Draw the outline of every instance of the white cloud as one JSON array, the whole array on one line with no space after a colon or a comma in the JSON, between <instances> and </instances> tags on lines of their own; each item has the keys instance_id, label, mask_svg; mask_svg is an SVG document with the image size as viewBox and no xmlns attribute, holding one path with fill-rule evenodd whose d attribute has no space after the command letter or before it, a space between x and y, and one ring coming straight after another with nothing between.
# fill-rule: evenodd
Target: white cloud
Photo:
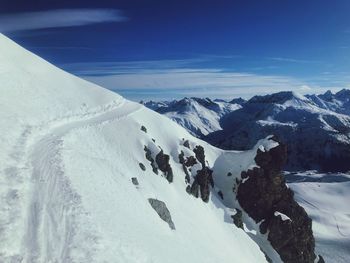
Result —
<instances>
[{"instance_id":1,"label":"white cloud","mask_svg":"<svg viewBox=\"0 0 350 263\"><path fill-rule=\"evenodd\" d=\"M107 22L118 22L125 21L127 18L119 10L111 9L60 9L56 10L52 10L35 12L19 13L3 15L0 15L0 32L8 32L41 29L49 28L72 27Z\"/></svg>"},{"instance_id":2,"label":"white cloud","mask_svg":"<svg viewBox=\"0 0 350 263\"><path fill-rule=\"evenodd\" d=\"M287 90L292 90L300 92L305 92L306 85L300 81L292 78L281 76L266 76L247 73L225 72L219 70L207 69L170 69L166 70L157 70L156 72L146 71L123 74L92 76L84 76L84 78L107 88L114 90L127 90L129 91L136 90L140 92L152 92L159 91L171 93L180 93L187 96L197 96L202 97L206 96L215 97L223 97L228 96L232 97L239 96L249 97L253 95L260 94L270 93Z\"/></svg>"},{"instance_id":3,"label":"white cloud","mask_svg":"<svg viewBox=\"0 0 350 263\"><path fill-rule=\"evenodd\" d=\"M287 76L239 72L214 68L200 68L195 66L202 61L196 57L192 59L162 60L114 62L78 63L63 65L63 68L90 81L94 82L109 89L114 90L130 98L149 99L161 98L166 99L178 97L189 96L220 98L230 98L239 96L248 98L254 95L265 94L290 90L298 92L303 94L308 93L322 93L329 89L336 91L345 85L334 83L332 85L322 86L316 84L321 79L307 81Z\"/></svg>"}]
</instances>

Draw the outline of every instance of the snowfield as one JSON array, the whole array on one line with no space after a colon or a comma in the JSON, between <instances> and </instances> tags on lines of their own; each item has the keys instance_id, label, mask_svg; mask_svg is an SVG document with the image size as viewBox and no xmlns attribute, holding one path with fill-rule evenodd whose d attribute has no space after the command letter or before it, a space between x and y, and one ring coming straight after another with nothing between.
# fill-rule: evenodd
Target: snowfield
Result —
<instances>
[{"instance_id":1,"label":"snowfield","mask_svg":"<svg viewBox=\"0 0 350 263\"><path fill-rule=\"evenodd\" d=\"M295 193L295 198L305 209L313 221L313 230L316 241L316 251L323 256L326 262L330 262L345 263L349 262L350 256L350 207L349 203L350 197L350 175L346 174L318 174L313 172L309 173L304 172L292 175L287 173L287 180L289 180L289 185Z\"/></svg>"},{"instance_id":2,"label":"snowfield","mask_svg":"<svg viewBox=\"0 0 350 263\"><path fill-rule=\"evenodd\" d=\"M190 140L191 146L202 145L205 149L206 158L216 177L225 176L229 170L241 171L254 164L255 153L226 152L213 147L189 135L184 129L168 119L138 104L126 100L118 95L66 73L20 47L0 33L0 86L2 94L0 98L0 122L2 133L0 162L1 166L0 185L0 262L207 262L266 262L265 257L255 240L259 240L261 247L278 263L279 258L263 236L253 231L245 232L234 225L230 216L234 208L225 206L213 190L208 204L186 193L185 175L177 157L182 150L187 154L194 153L183 145L183 139ZM161 174L154 174L144 152L144 146L169 154L174 176L173 182L169 183ZM176 229L171 229L158 215L148 202L149 197L165 202ZM245 165L216 169L216 165L223 157L226 163L241 164L244 156ZM137 178L138 185L133 184L132 178ZM146 127L147 133L141 130L142 125ZM141 168L140 162L146 167L144 172ZM258 228L253 222L250 227ZM231 176L232 184L236 177Z\"/></svg>"}]
</instances>

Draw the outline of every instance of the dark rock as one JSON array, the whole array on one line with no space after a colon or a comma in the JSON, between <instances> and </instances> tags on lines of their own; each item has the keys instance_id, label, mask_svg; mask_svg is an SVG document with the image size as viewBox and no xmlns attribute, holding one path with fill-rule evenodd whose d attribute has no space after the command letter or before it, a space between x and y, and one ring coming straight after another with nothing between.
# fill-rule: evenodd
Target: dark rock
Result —
<instances>
[{"instance_id":1,"label":"dark rock","mask_svg":"<svg viewBox=\"0 0 350 263\"><path fill-rule=\"evenodd\" d=\"M231 172L228 172L227 176L230 176L228 177L232 176L232 173Z\"/></svg>"},{"instance_id":2,"label":"dark rock","mask_svg":"<svg viewBox=\"0 0 350 263\"><path fill-rule=\"evenodd\" d=\"M239 184L238 189L237 198L242 208L257 222L263 221L260 225L260 229L261 233L268 233L268 239L273 247L279 254L284 263L309 263L314 262L316 257L314 252L315 242L312 231L312 222L303 208L295 201L293 192L287 187L283 176L281 170L285 163L287 158L287 149L285 145L281 144L267 152L264 152L258 149L255 161L260 168L256 167L241 174L241 178L248 178L245 182ZM273 215L277 211L284 214L292 220L282 220L281 216Z\"/></svg>"},{"instance_id":3,"label":"dark rock","mask_svg":"<svg viewBox=\"0 0 350 263\"><path fill-rule=\"evenodd\" d=\"M141 128L141 129L143 132L147 133L147 131L146 127L142 125Z\"/></svg>"},{"instance_id":4,"label":"dark rock","mask_svg":"<svg viewBox=\"0 0 350 263\"><path fill-rule=\"evenodd\" d=\"M318 257L318 262L316 263L325 263L325 262L322 256L320 254Z\"/></svg>"},{"instance_id":5,"label":"dark rock","mask_svg":"<svg viewBox=\"0 0 350 263\"><path fill-rule=\"evenodd\" d=\"M183 146L189 149L190 149L190 145L188 140L185 140L183 144Z\"/></svg>"},{"instance_id":6,"label":"dark rock","mask_svg":"<svg viewBox=\"0 0 350 263\"><path fill-rule=\"evenodd\" d=\"M185 182L189 184L190 182L190 176L188 172L187 168L183 163L182 167L185 173Z\"/></svg>"},{"instance_id":7,"label":"dark rock","mask_svg":"<svg viewBox=\"0 0 350 263\"><path fill-rule=\"evenodd\" d=\"M199 185L197 181L195 180L192 184L190 188L190 191L193 196L197 198L199 197Z\"/></svg>"},{"instance_id":8,"label":"dark rock","mask_svg":"<svg viewBox=\"0 0 350 263\"><path fill-rule=\"evenodd\" d=\"M179 158L179 162L182 164L186 163L185 162L184 156L184 152L182 151L181 151L178 157Z\"/></svg>"},{"instance_id":9,"label":"dark rock","mask_svg":"<svg viewBox=\"0 0 350 263\"><path fill-rule=\"evenodd\" d=\"M172 230L175 230L175 226L172 220L170 212L164 202L156 199L150 198L148 200L153 209L155 210L161 219L167 223Z\"/></svg>"},{"instance_id":10,"label":"dark rock","mask_svg":"<svg viewBox=\"0 0 350 263\"><path fill-rule=\"evenodd\" d=\"M233 220L233 223L239 228L243 229L242 211L238 209L236 209L236 214L231 216Z\"/></svg>"},{"instance_id":11,"label":"dark rock","mask_svg":"<svg viewBox=\"0 0 350 263\"><path fill-rule=\"evenodd\" d=\"M155 161L152 157L152 154L150 150L147 146L144 146L145 156L148 161L150 161L151 167L152 167L152 171L156 174L158 174L158 169L156 165Z\"/></svg>"},{"instance_id":12,"label":"dark rock","mask_svg":"<svg viewBox=\"0 0 350 263\"><path fill-rule=\"evenodd\" d=\"M218 194L219 196L223 201L224 197L222 191L219 191Z\"/></svg>"},{"instance_id":13,"label":"dark rock","mask_svg":"<svg viewBox=\"0 0 350 263\"><path fill-rule=\"evenodd\" d=\"M185 181L186 183L190 183L190 176L188 172L187 168L185 164L184 152L182 150L178 157L179 159L179 161L182 165L183 170L185 174Z\"/></svg>"},{"instance_id":14,"label":"dark rock","mask_svg":"<svg viewBox=\"0 0 350 263\"><path fill-rule=\"evenodd\" d=\"M155 139L153 138L152 139L152 140L155 144Z\"/></svg>"},{"instance_id":15,"label":"dark rock","mask_svg":"<svg viewBox=\"0 0 350 263\"><path fill-rule=\"evenodd\" d=\"M144 171L146 170L146 168L144 164L143 163L139 163L139 167Z\"/></svg>"},{"instance_id":16,"label":"dark rock","mask_svg":"<svg viewBox=\"0 0 350 263\"><path fill-rule=\"evenodd\" d=\"M166 178L169 182L170 184L173 180L173 172L171 167L169 163L170 158L169 155L163 153L163 150L161 150L156 156L156 162L158 166L158 167L164 174Z\"/></svg>"},{"instance_id":17,"label":"dark rock","mask_svg":"<svg viewBox=\"0 0 350 263\"><path fill-rule=\"evenodd\" d=\"M165 154L164 153L162 149L156 156L156 162L160 170L164 172L167 170L169 163L170 158L169 155Z\"/></svg>"},{"instance_id":18,"label":"dark rock","mask_svg":"<svg viewBox=\"0 0 350 263\"><path fill-rule=\"evenodd\" d=\"M206 167L205 166L205 157L204 148L201 146L200 145L196 146L193 150L193 151L195 154L197 160L202 164L202 168Z\"/></svg>"},{"instance_id":19,"label":"dark rock","mask_svg":"<svg viewBox=\"0 0 350 263\"><path fill-rule=\"evenodd\" d=\"M212 175L213 171L206 167L202 169L197 171L197 174L191 187L191 192L194 196L198 198L199 196L199 189L200 191L200 195L202 199L205 203L209 201L210 191L210 186L214 187L214 184Z\"/></svg>"},{"instance_id":20,"label":"dark rock","mask_svg":"<svg viewBox=\"0 0 350 263\"><path fill-rule=\"evenodd\" d=\"M136 177L132 177L131 179L133 184L137 186L138 185L139 185L138 181Z\"/></svg>"},{"instance_id":21,"label":"dark rock","mask_svg":"<svg viewBox=\"0 0 350 263\"><path fill-rule=\"evenodd\" d=\"M196 163L197 165L197 161L195 157L193 156L189 156L188 158L187 156L185 163L184 163L187 167L191 167L195 165Z\"/></svg>"},{"instance_id":22,"label":"dark rock","mask_svg":"<svg viewBox=\"0 0 350 263\"><path fill-rule=\"evenodd\" d=\"M267 220L263 220L260 225L259 228L260 229L260 233L265 234L267 233L268 229L268 222Z\"/></svg>"},{"instance_id":23,"label":"dark rock","mask_svg":"<svg viewBox=\"0 0 350 263\"><path fill-rule=\"evenodd\" d=\"M192 194L191 191L191 187L192 186L188 185L187 184L186 191L188 194Z\"/></svg>"},{"instance_id":24,"label":"dark rock","mask_svg":"<svg viewBox=\"0 0 350 263\"><path fill-rule=\"evenodd\" d=\"M195 154L196 157L191 156L186 159L185 164L187 166L192 166L197 163L197 159L201 164L203 169L197 171L197 173L191 186L191 194L197 198L201 195L201 199L205 202L209 202L210 190L210 186L214 188L214 183L212 174L213 172L212 170L205 166L205 157L204 148L201 146L196 146L194 150Z\"/></svg>"}]
</instances>

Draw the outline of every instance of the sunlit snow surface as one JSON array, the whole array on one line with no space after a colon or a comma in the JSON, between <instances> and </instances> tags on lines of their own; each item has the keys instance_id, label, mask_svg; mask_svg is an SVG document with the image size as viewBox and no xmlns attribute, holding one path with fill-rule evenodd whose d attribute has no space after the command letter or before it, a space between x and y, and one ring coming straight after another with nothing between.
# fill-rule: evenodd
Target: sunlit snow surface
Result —
<instances>
[{"instance_id":1,"label":"sunlit snow surface","mask_svg":"<svg viewBox=\"0 0 350 263\"><path fill-rule=\"evenodd\" d=\"M225 176L231 167L215 169L215 163L224 157L231 158L232 163L240 163L244 155L246 166L233 168L238 172L254 164L255 153L223 152L195 138L174 122L136 103L127 101L118 95L66 73L18 46L0 34L0 106L1 149L0 158L0 262L156 262L265 262L265 256L249 235L234 225L230 216L230 208L225 207L213 190L208 204L186 193L185 175L177 158L181 150L191 155L195 154L183 145L183 138L190 140L191 147L202 144L210 167L214 167L214 174ZM162 150L171 156L170 161L174 174L174 182L170 184L163 176L154 174L144 152L145 145L152 149ZM177 230L172 230L158 215L149 204L148 198L158 199L165 202ZM271 247L267 244L265 237L257 235L264 249L273 255ZM136 187L130 180L135 176L140 184ZM139 163L146 165L146 171L140 170ZM147 128L147 133L140 130L142 124Z\"/></svg>"},{"instance_id":2,"label":"sunlit snow surface","mask_svg":"<svg viewBox=\"0 0 350 263\"><path fill-rule=\"evenodd\" d=\"M346 174L318 174L314 172L304 172L306 173L287 174L288 185L292 188L295 193L295 198L306 210L313 221L313 230L316 241L316 251L323 256L326 262L349 263L350 261L350 175Z\"/></svg>"}]
</instances>

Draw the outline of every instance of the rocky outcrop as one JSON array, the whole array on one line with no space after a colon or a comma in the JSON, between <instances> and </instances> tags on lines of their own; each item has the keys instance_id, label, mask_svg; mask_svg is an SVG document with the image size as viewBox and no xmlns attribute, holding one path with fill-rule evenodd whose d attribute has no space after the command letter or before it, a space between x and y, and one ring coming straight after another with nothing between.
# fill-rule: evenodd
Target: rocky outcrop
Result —
<instances>
[{"instance_id":1,"label":"rocky outcrop","mask_svg":"<svg viewBox=\"0 0 350 263\"><path fill-rule=\"evenodd\" d=\"M152 171L156 174L158 174L158 169L156 165L155 161L152 157L152 153L150 149L149 150L147 146L144 146L145 155L146 159L150 162L152 169Z\"/></svg>"},{"instance_id":2,"label":"rocky outcrop","mask_svg":"<svg viewBox=\"0 0 350 263\"><path fill-rule=\"evenodd\" d=\"M146 127L142 125L141 127L141 131L145 132L146 134L147 132L147 128Z\"/></svg>"},{"instance_id":3,"label":"rocky outcrop","mask_svg":"<svg viewBox=\"0 0 350 263\"><path fill-rule=\"evenodd\" d=\"M188 140L185 140L183 144L183 146L189 149L190 149L190 145Z\"/></svg>"},{"instance_id":4,"label":"rocky outcrop","mask_svg":"<svg viewBox=\"0 0 350 263\"><path fill-rule=\"evenodd\" d=\"M239 228L243 229L242 211L238 209L236 209L236 214L232 215L231 218L233 219L233 223Z\"/></svg>"},{"instance_id":5,"label":"rocky outcrop","mask_svg":"<svg viewBox=\"0 0 350 263\"><path fill-rule=\"evenodd\" d=\"M209 201L210 191L210 186L214 188L214 184L212 175L213 171L207 167L205 167L200 170L198 170L193 183L191 187L191 192L195 197L199 197L199 192L201 197L201 198L204 202L208 202Z\"/></svg>"},{"instance_id":6,"label":"rocky outcrop","mask_svg":"<svg viewBox=\"0 0 350 263\"><path fill-rule=\"evenodd\" d=\"M197 160L201 163L203 169L205 166L205 157L204 148L201 146L199 145L197 146L193 149L193 151L195 154Z\"/></svg>"},{"instance_id":7,"label":"rocky outcrop","mask_svg":"<svg viewBox=\"0 0 350 263\"><path fill-rule=\"evenodd\" d=\"M159 169L163 172L166 178L169 182L169 183L173 182L173 172L169 162L170 158L170 156L166 154L165 155L162 149L156 156L155 160Z\"/></svg>"},{"instance_id":8,"label":"rocky outcrop","mask_svg":"<svg viewBox=\"0 0 350 263\"><path fill-rule=\"evenodd\" d=\"M210 195L210 187L214 187L214 183L212 173L214 172L210 168L205 165L205 156L204 147L197 145L193 150L196 157L190 156L184 161L184 165L190 167L197 163L197 160L201 164L202 168L198 170L194 178L193 182L191 186L187 186L186 191L191 194L197 198L200 196L204 202L208 202Z\"/></svg>"},{"instance_id":9,"label":"rocky outcrop","mask_svg":"<svg viewBox=\"0 0 350 263\"><path fill-rule=\"evenodd\" d=\"M146 169L145 165L143 163L139 163L139 168L140 166L141 170L145 171Z\"/></svg>"},{"instance_id":10,"label":"rocky outcrop","mask_svg":"<svg viewBox=\"0 0 350 263\"><path fill-rule=\"evenodd\" d=\"M191 194L197 198L200 197L205 202L209 202L210 192L210 187L214 187L214 183L212 173L213 175L213 171L205 164L205 152L203 146L197 145L193 150L195 156L190 155L186 157L183 151L181 151L178 157L179 161L182 165L185 175L185 181L187 185L186 190L187 193ZM193 172L194 166L199 163L201 164L201 169L197 170L191 185L191 178L188 169ZM189 146L188 139L185 142ZM220 196L223 198L222 191ZM198 169L198 167L195 168Z\"/></svg>"},{"instance_id":11,"label":"rocky outcrop","mask_svg":"<svg viewBox=\"0 0 350 263\"><path fill-rule=\"evenodd\" d=\"M170 156L166 154L165 155L162 149L155 157L155 160L152 156L152 153L150 149L146 146L144 146L145 155L146 159L150 162L152 169L155 174L158 174L158 169L162 171L163 172L165 177L168 181L169 183L173 182L173 172L169 162L170 158ZM178 159L182 158L180 154Z\"/></svg>"},{"instance_id":12,"label":"rocky outcrop","mask_svg":"<svg viewBox=\"0 0 350 263\"><path fill-rule=\"evenodd\" d=\"M164 221L169 224L170 229L175 230L175 226L172 220L170 212L164 202L156 199L150 198L148 200L153 209L156 211L160 218Z\"/></svg>"},{"instance_id":13,"label":"rocky outcrop","mask_svg":"<svg viewBox=\"0 0 350 263\"><path fill-rule=\"evenodd\" d=\"M139 183L136 177L132 177L131 179L133 184L136 186L140 185L139 184Z\"/></svg>"},{"instance_id":14,"label":"rocky outcrop","mask_svg":"<svg viewBox=\"0 0 350 263\"><path fill-rule=\"evenodd\" d=\"M184 161L185 166L190 167L191 167L196 164L197 164L197 160L194 156L190 156L186 158L185 163Z\"/></svg>"},{"instance_id":15,"label":"rocky outcrop","mask_svg":"<svg viewBox=\"0 0 350 263\"><path fill-rule=\"evenodd\" d=\"M281 171L287 159L287 147L280 142L278 146L267 151L257 150L255 161L258 166L241 174L243 181L239 184L238 189L237 198L244 211L257 222L261 222L260 226L260 230L263 234L268 232L268 239L281 258L286 263L313 263L316 257L314 252L315 242L312 231L312 222L303 208L294 200L292 191L287 186ZM276 137L271 139L277 141Z\"/></svg>"},{"instance_id":16,"label":"rocky outcrop","mask_svg":"<svg viewBox=\"0 0 350 263\"><path fill-rule=\"evenodd\" d=\"M188 171L185 163L184 153L182 150L178 157L179 159L180 164L182 164L182 167L185 174L185 180L186 184L189 184L190 182L190 175Z\"/></svg>"}]
</instances>

